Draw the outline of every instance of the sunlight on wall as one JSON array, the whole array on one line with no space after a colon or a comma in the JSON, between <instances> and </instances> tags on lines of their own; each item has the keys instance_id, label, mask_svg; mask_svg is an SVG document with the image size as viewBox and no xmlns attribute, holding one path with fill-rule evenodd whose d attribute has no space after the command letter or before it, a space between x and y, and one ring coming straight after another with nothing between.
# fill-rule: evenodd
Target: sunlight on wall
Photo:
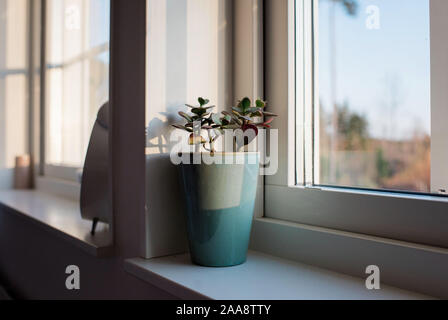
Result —
<instances>
[{"instance_id":1,"label":"sunlight on wall","mask_svg":"<svg viewBox=\"0 0 448 320\"><path fill-rule=\"evenodd\" d=\"M0 189L12 188L12 168L14 167L15 157L27 153L27 99L28 101L27 91L27 0L0 0Z\"/></svg>"},{"instance_id":2,"label":"sunlight on wall","mask_svg":"<svg viewBox=\"0 0 448 320\"><path fill-rule=\"evenodd\" d=\"M170 125L183 120L177 115L178 111L186 111L185 103L196 104L199 96L210 99L211 103L218 106L222 109L229 106L232 98L230 81L232 73L230 65L231 49L230 35L231 31L230 3L225 0L148 0L148 21L147 106L146 116L148 128L148 148L147 152L153 154L169 152L168 140L171 130Z\"/></svg>"}]
</instances>

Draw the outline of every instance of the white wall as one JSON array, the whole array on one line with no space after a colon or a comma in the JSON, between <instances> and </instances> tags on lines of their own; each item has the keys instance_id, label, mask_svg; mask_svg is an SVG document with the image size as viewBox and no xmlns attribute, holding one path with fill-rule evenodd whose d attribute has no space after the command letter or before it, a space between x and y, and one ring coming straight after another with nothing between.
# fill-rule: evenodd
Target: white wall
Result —
<instances>
[{"instance_id":1,"label":"white wall","mask_svg":"<svg viewBox=\"0 0 448 320\"><path fill-rule=\"evenodd\" d=\"M447 23L446 16L448 13L448 2L443 0L431 0L430 4L431 24L431 192L437 193L441 190L448 190L448 172L447 168L448 158L448 144L446 126L448 115L447 101L448 99L448 76L447 72L448 66L448 43L446 40L446 31Z\"/></svg>"}]
</instances>

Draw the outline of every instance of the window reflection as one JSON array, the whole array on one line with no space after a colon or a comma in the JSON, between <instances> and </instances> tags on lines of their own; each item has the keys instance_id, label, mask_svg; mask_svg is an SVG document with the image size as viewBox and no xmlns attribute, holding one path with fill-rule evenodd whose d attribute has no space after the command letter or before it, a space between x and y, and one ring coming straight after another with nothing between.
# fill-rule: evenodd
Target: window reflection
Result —
<instances>
[{"instance_id":1,"label":"window reflection","mask_svg":"<svg viewBox=\"0 0 448 320\"><path fill-rule=\"evenodd\" d=\"M47 163L67 166L82 167L92 127L96 118L97 111L108 99L109 71L110 0L48 0L47 5L47 47L46 60L47 64L46 113L46 137L47 141L46 158Z\"/></svg>"}]
</instances>

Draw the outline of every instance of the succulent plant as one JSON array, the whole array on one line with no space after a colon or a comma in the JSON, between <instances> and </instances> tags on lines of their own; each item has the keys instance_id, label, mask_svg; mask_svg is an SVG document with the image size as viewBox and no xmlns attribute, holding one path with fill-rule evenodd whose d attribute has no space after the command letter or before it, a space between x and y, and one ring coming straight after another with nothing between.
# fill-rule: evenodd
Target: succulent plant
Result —
<instances>
[{"instance_id":1,"label":"succulent plant","mask_svg":"<svg viewBox=\"0 0 448 320\"><path fill-rule=\"evenodd\" d=\"M187 104L185 105L190 109L191 113L179 112L179 115L188 122L184 125L172 125L176 128L190 133L189 144L198 146L202 145L207 151L215 153L214 144L220 135L220 126L215 123L217 115L210 112L216 106L209 106L210 100L200 97L198 100L199 106L194 106ZM205 130L208 132L208 139L202 138L202 131ZM211 148L206 148L208 143Z\"/></svg>"},{"instance_id":2,"label":"succulent plant","mask_svg":"<svg viewBox=\"0 0 448 320\"><path fill-rule=\"evenodd\" d=\"M198 146L202 145L204 149L212 153L216 153L215 146L217 140L224 132L224 130L242 130L243 133L249 130L254 130L253 139L246 138L241 140L235 139L235 143L238 149L247 145L258 136L258 128L271 128L270 124L277 115L266 111L266 102L260 99L256 100L254 107L251 100L247 97L238 102L237 106L232 108L232 112L225 111L220 114L209 112L216 106L208 106L210 100L203 98L198 98L199 107L186 104L187 107L191 109L191 113L179 112L179 115L188 122L184 125L173 125L173 127L190 133L189 144ZM207 131L208 135L207 139L202 136L202 131Z\"/></svg>"},{"instance_id":3,"label":"succulent plant","mask_svg":"<svg viewBox=\"0 0 448 320\"><path fill-rule=\"evenodd\" d=\"M253 130L255 134L253 137L254 140L258 135L258 128L271 128L271 124L276 116L278 115L265 111L267 104L264 100L259 99L255 101L255 106L253 106L251 101L247 96L239 102L237 107L233 107L231 114L227 112L223 112L224 115L228 115L232 116L233 122L239 127L236 129L240 129L244 132L249 130ZM248 145L252 141L248 139L243 139L245 140L240 142L243 144L237 147L242 147Z\"/></svg>"}]
</instances>

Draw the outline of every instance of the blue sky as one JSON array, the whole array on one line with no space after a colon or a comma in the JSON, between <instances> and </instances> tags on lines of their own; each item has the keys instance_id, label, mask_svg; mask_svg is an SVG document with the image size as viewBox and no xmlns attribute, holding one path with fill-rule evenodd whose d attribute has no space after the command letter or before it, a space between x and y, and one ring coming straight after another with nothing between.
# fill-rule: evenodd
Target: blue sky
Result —
<instances>
[{"instance_id":1,"label":"blue sky","mask_svg":"<svg viewBox=\"0 0 448 320\"><path fill-rule=\"evenodd\" d=\"M411 138L415 129L430 134L430 25L429 0L358 0L359 7L356 18L348 15L341 5L336 10L336 33L337 87L337 103L349 102L351 109L368 116L370 132L374 137L398 139ZM329 38L329 19L331 7L330 0L319 0L319 83L322 106L327 113L331 111L330 55L334 54L331 48ZM366 27L367 9L372 4L380 9L380 30L370 30Z\"/></svg>"},{"instance_id":2,"label":"blue sky","mask_svg":"<svg viewBox=\"0 0 448 320\"><path fill-rule=\"evenodd\" d=\"M110 33L110 0L94 0L90 2L90 9L93 14L90 17L91 34L90 41L90 45L93 47L97 46L109 41Z\"/></svg>"}]
</instances>

